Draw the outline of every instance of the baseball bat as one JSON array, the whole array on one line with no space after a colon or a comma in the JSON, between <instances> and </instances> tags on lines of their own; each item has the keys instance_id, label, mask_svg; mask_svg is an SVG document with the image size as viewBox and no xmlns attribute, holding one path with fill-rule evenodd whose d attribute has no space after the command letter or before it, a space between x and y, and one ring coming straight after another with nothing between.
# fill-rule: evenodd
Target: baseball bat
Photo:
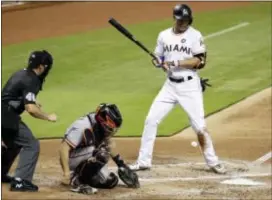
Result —
<instances>
[{"instance_id":1,"label":"baseball bat","mask_svg":"<svg viewBox=\"0 0 272 200\"><path fill-rule=\"evenodd\" d=\"M136 39L134 35L133 35L124 27L116 20L114 18L110 18L108 22L120 32L128 38L138 46L150 55L152 58L157 59L157 57L150 51L139 41Z\"/></svg>"}]
</instances>

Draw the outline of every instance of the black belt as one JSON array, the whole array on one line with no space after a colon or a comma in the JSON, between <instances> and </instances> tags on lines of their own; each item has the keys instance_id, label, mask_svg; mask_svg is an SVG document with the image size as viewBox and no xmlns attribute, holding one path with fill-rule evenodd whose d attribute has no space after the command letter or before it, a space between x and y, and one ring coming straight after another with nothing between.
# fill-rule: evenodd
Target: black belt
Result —
<instances>
[{"instance_id":1,"label":"black belt","mask_svg":"<svg viewBox=\"0 0 272 200\"><path fill-rule=\"evenodd\" d=\"M183 78L185 77L183 77L179 79L174 79L176 78L169 77L169 80L176 83L180 83L184 82L188 80L188 81L194 78L192 76L188 76L188 77Z\"/></svg>"}]
</instances>

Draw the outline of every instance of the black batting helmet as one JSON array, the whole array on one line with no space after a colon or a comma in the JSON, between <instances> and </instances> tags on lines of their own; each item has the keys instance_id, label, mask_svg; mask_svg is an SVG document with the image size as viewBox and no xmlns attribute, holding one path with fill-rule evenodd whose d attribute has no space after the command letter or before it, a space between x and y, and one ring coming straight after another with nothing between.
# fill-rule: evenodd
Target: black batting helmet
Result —
<instances>
[{"instance_id":1,"label":"black batting helmet","mask_svg":"<svg viewBox=\"0 0 272 200\"><path fill-rule=\"evenodd\" d=\"M95 118L101 125L107 134L113 134L117 132L117 129L121 127L122 123L122 117L120 112L118 108L115 104L111 104L101 103L98 107L96 111Z\"/></svg>"},{"instance_id":2,"label":"black batting helmet","mask_svg":"<svg viewBox=\"0 0 272 200\"><path fill-rule=\"evenodd\" d=\"M188 5L184 4L180 4L176 5L173 9L173 15L174 19L179 20L189 20L189 24L192 24L193 20L192 11L190 7Z\"/></svg>"}]
</instances>

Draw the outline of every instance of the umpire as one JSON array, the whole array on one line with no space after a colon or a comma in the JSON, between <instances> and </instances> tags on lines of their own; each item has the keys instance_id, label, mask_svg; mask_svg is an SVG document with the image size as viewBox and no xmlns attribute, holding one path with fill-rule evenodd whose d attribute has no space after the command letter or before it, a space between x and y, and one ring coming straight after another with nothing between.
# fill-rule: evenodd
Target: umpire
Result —
<instances>
[{"instance_id":1,"label":"umpire","mask_svg":"<svg viewBox=\"0 0 272 200\"><path fill-rule=\"evenodd\" d=\"M42 88L45 79L52 67L53 59L50 53L44 50L40 51L36 51L32 52L29 58L27 68L14 73L9 79L2 90L2 123L1 127L2 131L2 178L1 182L11 183L10 190L13 191L38 191L38 187L32 183L32 180L39 154L40 148L39 142L33 135L31 131L21 119L20 115L26 110L32 117L53 122L57 121L57 116L54 114L47 114L42 111L40 106L36 101L36 97ZM7 175L16 157L20 153L18 165L16 169L14 178Z\"/></svg>"}]
</instances>

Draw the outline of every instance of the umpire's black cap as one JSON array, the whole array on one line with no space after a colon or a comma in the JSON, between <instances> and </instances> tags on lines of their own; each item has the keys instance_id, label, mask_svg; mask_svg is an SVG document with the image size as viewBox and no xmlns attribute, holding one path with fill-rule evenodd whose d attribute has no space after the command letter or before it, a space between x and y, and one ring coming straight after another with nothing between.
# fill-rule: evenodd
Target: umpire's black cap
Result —
<instances>
[{"instance_id":1,"label":"umpire's black cap","mask_svg":"<svg viewBox=\"0 0 272 200\"><path fill-rule=\"evenodd\" d=\"M34 69L38 67L39 65L43 65L46 68L51 68L53 64L53 58L51 54L47 51L46 50L42 50L40 51L33 51L30 55L28 61L28 68L30 69Z\"/></svg>"}]
</instances>

